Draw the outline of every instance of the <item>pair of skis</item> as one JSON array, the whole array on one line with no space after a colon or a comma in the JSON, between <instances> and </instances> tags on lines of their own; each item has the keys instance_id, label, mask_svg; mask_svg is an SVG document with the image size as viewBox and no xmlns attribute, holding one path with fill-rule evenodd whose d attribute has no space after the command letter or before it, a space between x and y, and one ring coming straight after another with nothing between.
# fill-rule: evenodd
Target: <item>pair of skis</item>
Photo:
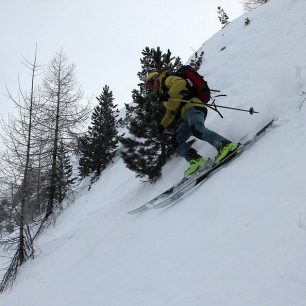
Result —
<instances>
[{"instance_id":1,"label":"pair of skis","mask_svg":"<svg viewBox=\"0 0 306 306\"><path fill-rule=\"evenodd\" d=\"M172 204L186 195L190 191L201 184L208 179L208 177L220 169L225 165L231 161L235 159L247 148L252 144L257 141L262 134L270 127L274 124L272 119L271 121L255 134L255 136L250 140L244 143L239 145L237 150L230 154L220 162L216 164L209 160L205 166L197 172L189 177L183 179L177 184L173 186L157 196L155 198L133 210L128 211L129 214L135 214L151 208L157 209L158 208L162 208Z\"/></svg>"}]
</instances>

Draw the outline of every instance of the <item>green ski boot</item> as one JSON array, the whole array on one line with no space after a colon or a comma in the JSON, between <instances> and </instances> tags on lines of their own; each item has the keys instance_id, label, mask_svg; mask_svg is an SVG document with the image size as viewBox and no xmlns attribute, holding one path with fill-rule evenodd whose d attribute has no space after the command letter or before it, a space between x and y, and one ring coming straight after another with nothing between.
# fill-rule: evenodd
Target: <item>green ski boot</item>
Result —
<instances>
[{"instance_id":1,"label":"green ski boot","mask_svg":"<svg viewBox=\"0 0 306 306\"><path fill-rule=\"evenodd\" d=\"M191 175L201 168L206 162L206 161L203 157L199 157L198 159L191 160L189 161L190 165L188 169L185 170L185 177L187 177Z\"/></svg>"},{"instance_id":2,"label":"green ski boot","mask_svg":"<svg viewBox=\"0 0 306 306\"><path fill-rule=\"evenodd\" d=\"M219 163L231 153L237 150L238 146L238 145L234 143L230 143L226 145L220 150L220 151L215 160L215 164L217 164Z\"/></svg>"},{"instance_id":3,"label":"green ski boot","mask_svg":"<svg viewBox=\"0 0 306 306\"><path fill-rule=\"evenodd\" d=\"M200 155L197 152L194 148L190 148L187 153L187 157L186 158L190 165L188 169L186 169L185 173L185 177L187 177L191 175L201 168L206 162L206 160Z\"/></svg>"}]
</instances>

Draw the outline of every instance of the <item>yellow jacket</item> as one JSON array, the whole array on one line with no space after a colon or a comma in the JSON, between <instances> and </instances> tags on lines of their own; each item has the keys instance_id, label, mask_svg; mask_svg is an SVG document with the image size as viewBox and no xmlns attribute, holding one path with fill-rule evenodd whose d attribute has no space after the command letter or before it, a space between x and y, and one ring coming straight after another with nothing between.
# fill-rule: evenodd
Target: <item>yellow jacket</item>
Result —
<instances>
[{"instance_id":1,"label":"yellow jacket","mask_svg":"<svg viewBox=\"0 0 306 306\"><path fill-rule=\"evenodd\" d=\"M180 102L180 100L184 100L184 96L186 96L189 92L186 85L186 81L184 79L177 76L166 76L166 73L161 73L160 77L159 75L160 85L159 92L161 93L167 91L170 97L168 100L163 102L164 107L166 108L166 112L160 124L165 128L169 126L173 121L179 111L182 118L184 118L188 109L195 106L205 108L205 106L201 100L195 97L188 100L188 102Z\"/></svg>"}]
</instances>

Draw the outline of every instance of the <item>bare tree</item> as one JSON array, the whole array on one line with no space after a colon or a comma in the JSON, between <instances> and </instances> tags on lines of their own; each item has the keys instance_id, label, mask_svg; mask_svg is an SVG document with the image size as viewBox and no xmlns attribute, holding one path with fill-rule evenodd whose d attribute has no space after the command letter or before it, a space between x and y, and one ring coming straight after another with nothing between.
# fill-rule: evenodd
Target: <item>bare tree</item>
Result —
<instances>
[{"instance_id":1,"label":"bare tree","mask_svg":"<svg viewBox=\"0 0 306 306\"><path fill-rule=\"evenodd\" d=\"M13 281L20 265L34 253L33 244L46 222L53 213L55 204L62 202L69 188L74 181L71 177L71 170L68 153L80 127L89 116L89 105L83 106L79 103L83 94L75 79L74 72L74 65L69 64L67 58L61 50L51 61L41 89L33 84L40 69L37 63L36 50L33 63L26 60L26 65L31 71L31 86L29 92L23 92L19 81L19 95L16 100L8 90L8 96L16 105L18 112L18 116L10 116L7 123L2 120L3 128L5 132L3 138L6 148L0 155L0 181L8 187L1 193L7 198L9 187L13 187L10 204L17 218L18 236L2 241L2 246L16 250L9 267L0 285L0 292L6 289Z\"/></svg>"},{"instance_id":2,"label":"bare tree","mask_svg":"<svg viewBox=\"0 0 306 306\"><path fill-rule=\"evenodd\" d=\"M20 265L33 255L33 241L30 229L26 219L26 212L29 205L29 192L30 170L35 152L35 139L33 131L36 124L36 118L41 109L39 105L40 100L38 91L35 87L35 78L39 71L39 67L37 63L37 48L36 46L34 59L32 63L26 60L26 66L31 70L31 83L29 93L22 90L19 81L19 98L15 99L8 90L9 97L15 104L18 111L18 117L10 116L8 123L1 122L6 135L3 139L6 146L6 150L1 157L2 164L1 171L2 177L5 177L7 183L17 187L17 191L12 195L12 199L16 199L14 206L18 219L19 235L4 242L4 244L11 246L17 245L16 252L6 273L3 280L0 285L0 291L3 291L14 278Z\"/></svg>"},{"instance_id":3,"label":"bare tree","mask_svg":"<svg viewBox=\"0 0 306 306\"><path fill-rule=\"evenodd\" d=\"M46 132L51 134L52 142L50 148L51 152L51 167L49 179L49 186L47 210L44 218L45 222L53 214L55 205L57 201L56 197L57 191L57 169L59 154L60 150L70 150L69 145L76 136L76 133L88 118L90 113L88 105L82 106L80 102L82 97L82 92L75 78L75 66L69 63L67 58L62 50L55 54L54 58L50 62L47 75L44 80L43 85L43 93L46 103L44 124L47 128Z\"/></svg>"},{"instance_id":4,"label":"bare tree","mask_svg":"<svg viewBox=\"0 0 306 306\"><path fill-rule=\"evenodd\" d=\"M262 5L268 2L268 0L245 0L242 2L243 6L243 7L245 11L249 11L253 10Z\"/></svg>"}]
</instances>

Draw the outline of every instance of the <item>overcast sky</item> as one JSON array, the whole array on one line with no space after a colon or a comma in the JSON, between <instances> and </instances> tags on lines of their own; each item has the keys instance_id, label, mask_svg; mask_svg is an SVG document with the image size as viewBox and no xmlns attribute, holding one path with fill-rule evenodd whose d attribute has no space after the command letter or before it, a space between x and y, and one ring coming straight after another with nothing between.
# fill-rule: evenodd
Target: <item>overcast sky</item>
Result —
<instances>
[{"instance_id":1,"label":"overcast sky","mask_svg":"<svg viewBox=\"0 0 306 306\"><path fill-rule=\"evenodd\" d=\"M170 49L175 56L180 56L185 63L193 53L192 49L196 50L210 37L222 27L217 17L217 6L221 6L232 20L242 14L241 0L222 0L218 1L210 0L102 0L0 0L0 36L1 40L0 57L0 112L5 115L14 108L5 95L6 84L13 93L17 92L18 74L21 75L22 87L29 88L29 75L22 63L22 55L31 60L34 56L35 44L38 43L38 60L41 65L46 65L55 53L62 48L68 57L76 66L77 79L82 85L86 97L96 96L100 94L104 85L109 85L114 94L115 99L120 107L131 101L131 90L137 86L138 79L136 74L140 69L141 50L146 46L155 47L160 46L163 51Z\"/></svg>"}]
</instances>

